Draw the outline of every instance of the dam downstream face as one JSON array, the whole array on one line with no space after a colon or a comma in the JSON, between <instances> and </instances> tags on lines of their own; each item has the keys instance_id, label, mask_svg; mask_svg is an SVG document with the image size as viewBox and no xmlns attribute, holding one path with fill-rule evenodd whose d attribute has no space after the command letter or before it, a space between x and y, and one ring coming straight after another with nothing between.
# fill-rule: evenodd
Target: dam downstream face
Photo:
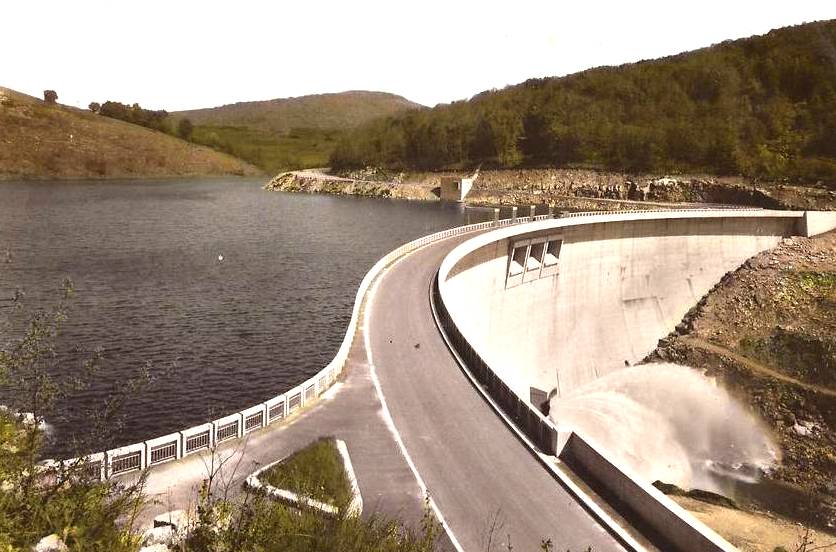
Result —
<instances>
[{"instance_id":1,"label":"dam downstream face","mask_svg":"<svg viewBox=\"0 0 836 552\"><path fill-rule=\"evenodd\" d=\"M263 180L208 180L71 183L67 182L3 183L0 195L0 298L12 297L17 288L23 291L27 311L56 304L63 278L71 278L77 291L58 347L62 352L60 371L76 371L86 355L71 351L76 344L87 350L103 346L106 360L89 389L70 395L47 420L54 428L55 439L49 454L69 453L68 440L89 431L90 412L148 361L155 381L142 393L131 396L124 407L125 425L116 444L122 445L166 434L230 413L272 397L307 379L331 361L343 338L360 281L377 259L405 242L465 222L458 208L425 203L262 191ZM0 322L5 322L7 312L0 309Z\"/></svg>"},{"instance_id":2,"label":"dam downstream face","mask_svg":"<svg viewBox=\"0 0 836 552\"><path fill-rule=\"evenodd\" d=\"M724 491L717 478L716 467L722 466L730 473L751 474L772 467L780 458L780 451L765 426L712 379L689 367L666 363L654 363L625 368L608 374L574 390L564 397L556 397L551 400L550 415L562 430L576 430L605 451L608 457L631 469L648 483L658 480L685 488L697 488L719 492Z\"/></svg>"},{"instance_id":3,"label":"dam downstream face","mask_svg":"<svg viewBox=\"0 0 836 552\"><path fill-rule=\"evenodd\" d=\"M753 479L779 459L778 450L761 424L708 378L690 368L672 365L637 366L721 278L757 253L775 246L785 236L796 235L797 214L764 211L748 213L706 211L698 213L616 214L583 219L548 221L489 233L466 242L446 258L439 288L444 304L462 336L507 387L537 409L548 399L551 417L562 431L573 429L642 479L721 491L725 479Z\"/></svg>"}]
</instances>

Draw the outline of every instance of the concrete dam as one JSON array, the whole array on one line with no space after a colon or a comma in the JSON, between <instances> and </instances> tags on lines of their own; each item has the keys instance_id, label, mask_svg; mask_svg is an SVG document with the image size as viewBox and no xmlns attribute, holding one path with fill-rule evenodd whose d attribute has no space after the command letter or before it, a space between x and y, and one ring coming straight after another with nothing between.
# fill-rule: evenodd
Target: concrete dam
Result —
<instances>
[{"instance_id":1,"label":"concrete dam","mask_svg":"<svg viewBox=\"0 0 836 552\"><path fill-rule=\"evenodd\" d=\"M710 488L710 474L699 473L715 461L729 465L766 465L777 459L778 451L753 415L718 386L693 369L672 365L637 366L721 278L757 253L774 247L783 237L818 234L836 227L836 213L747 210L704 210L590 215L540 221L485 233L461 244L443 261L435 284L440 323L460 361L501 412L530 439L530 445L548 455L555 455L622 511L629 524L662 536L663 549L696 550L726 550L728 545L648 484L658 478L684 485Z\"/></svg>"},{"instance_id":2,"label":"concrete dam","mask_svg":"<svg viewBox=\"0 0 836 552\"><path fill-rule=\"evenodd\" d=\"M814 235L836 228L836 213L794 212L731 209L571 214L556 220L547 215L490 221L443 231L409 242L378 260L361 282L342 346L333 360L311 379L264 402L183 431L77 459L99 476L132 480L150 468L146 491L158 502L144 514L146 520L173 508L186 508L205 477L209 459L225 458L220 473L236 490L249 469L280 459L317 436L332 435L346 441L365 503L418 524L428 503L442 525L452 550L483 550L485 521L500 510L515 548L535 550L544 538L552 538L564 548L605 550L730 551L734 548L640 477L616 453L620 446L604 446L584 428L564 425L562 406L591 386L617 387L642 381L635 365L725 273L789 235ZM713 393L691 369L667 370L666 387ZM633 435L640 424L615 418L611 420L582 415L596 427L613 427L619 435ZM692 406L667 393L666 403L689 414ZM738 415L711 404L724 420ZM552 419L542 409L552 403Z\"/></svg>"},{"instance_id":3,"label":"concrete dam","mask_svg":"<svg viewBox=\"0 0 836 552\"><path fill-rule=\"evenodd\" d=\"M495 232L473 239L461 247L471 249L452 267L443 286L445 303L464 336L478 349L486 361L520 397L531 397L532 389L561 397L585 383L639 361L654 349L659 339L673 330L690 308L727 272L735 269L751 256L776 245L783 237L795 234L799 218L795 213L750 211L735 213L724 212L611 215L551 220Z\"/></svg>"}]
</instances>

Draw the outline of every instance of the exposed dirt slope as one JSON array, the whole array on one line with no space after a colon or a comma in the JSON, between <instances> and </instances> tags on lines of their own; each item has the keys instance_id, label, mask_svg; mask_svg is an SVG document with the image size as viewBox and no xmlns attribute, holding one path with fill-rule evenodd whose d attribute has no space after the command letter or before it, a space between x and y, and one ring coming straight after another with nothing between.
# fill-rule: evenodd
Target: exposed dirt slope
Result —
<instances>
[{"instance_id":1,"label":"exposed dirt slope","mask_svg":"<svg viewBox=\"0 0 836 552\"><path fill-rule=\"evenodd\" d=\"M770 426L783 452L783 462L770 476L804 492L836 498L836 231L816 238L787 238L776 248L753 257L738 270L729 274L689 312L675 333L662 340L651 358L677 362L705 370L715 376L759 413ZM817 507L824 516L824 509L834 508L826 517L836 519L836 500L826 500Z\"/></svg>"},{"instance_id":2,"label":"exposed dirt slope","mask_svg":"<svg viewBox=\"0 0 836 552\"><path fill-rule=\"evenodd\" d=\"M202 146L194 145L163 133L77 109L59 105L45 105L43 101L0 87L0 179L52 179L164 177L218 175L261 175L258 169L238 159Z\"/></svg>"}]
</instances>

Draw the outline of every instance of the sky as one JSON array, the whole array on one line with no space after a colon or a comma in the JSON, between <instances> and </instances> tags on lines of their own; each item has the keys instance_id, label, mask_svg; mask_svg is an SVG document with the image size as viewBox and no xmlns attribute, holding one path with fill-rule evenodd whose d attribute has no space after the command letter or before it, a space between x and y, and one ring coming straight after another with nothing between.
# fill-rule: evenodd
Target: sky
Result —
<instances>
[{"instance_id":1,"label":"sky","mask_svg":"<svg viewBox=\"0 0 836 552\"><path fill-rule=\"evenodd\" d=\"M651 59L809 21L836 18L836 0L698 0L681 1L525 0L419 0L336 0L257 1L125 0L26 0L6 3L0 11L0 85L40 97L44 89L56 89L61 103L85 108L90 102L112 100L172 111L238 102L351 90L375 90L391 92L429 106L467 98L483 90L502 87L536 77L565 75L592 67Z\"/></svg>"}]
</instances>

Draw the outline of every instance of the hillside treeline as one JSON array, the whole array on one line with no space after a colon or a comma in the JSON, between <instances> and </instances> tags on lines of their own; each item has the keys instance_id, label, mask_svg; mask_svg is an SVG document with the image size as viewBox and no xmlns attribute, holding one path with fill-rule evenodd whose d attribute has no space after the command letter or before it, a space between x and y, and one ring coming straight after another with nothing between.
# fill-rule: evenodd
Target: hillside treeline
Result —
<instances>
[{"instance_id":1,"label":"hillside treeline","mask_svg":"<svg viewBox=\"0 0 836 552\"><path fill-rule=\"evenodd\" d=\"M630 172L741 174L764 180L788 179L836 185L836 20L780 29L763 36L733 41L664 59L590 70L561 78L534 79L500 90L487 91L470 99L421 111L413 111L372 122L342 138L331 158L333 168L372 166L419 169L457 168L478 165L504 167L527 166L584 166Z\"/></svg>"},{"instance_id":2,"label":"hillside treeline","mask_svg":"<svg viewBox=\"0 0 836 552\"><path fill-rule=\"evenodd\" d=\"M172 127L168 119L168 112L164 110L150 110L142 108L139 104L135 103L131 106L114 101L107 101L100 105L96 102L92 102L89 107L92 111L108 117L139 125L156 130L172 134Z\"/></svg>"}]
</instances>

